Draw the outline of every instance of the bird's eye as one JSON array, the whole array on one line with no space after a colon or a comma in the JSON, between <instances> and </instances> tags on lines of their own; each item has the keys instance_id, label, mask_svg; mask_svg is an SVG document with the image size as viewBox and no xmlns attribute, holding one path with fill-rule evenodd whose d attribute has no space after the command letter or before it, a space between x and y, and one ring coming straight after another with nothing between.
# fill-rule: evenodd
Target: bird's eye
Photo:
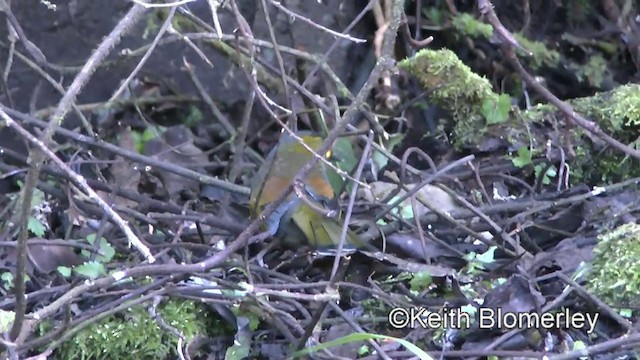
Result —
<instances>
[{"instance_id":1,"label":"bird's eye","mask_svg":"<svg viewBox=\"0 0 640 360\"><path fill-rule=\"evenodd\" d=\"M325 158L328 159L330 159L331 158L333 154L331 150L328 150L325 154Z\"/></svg>"}]
</instances>

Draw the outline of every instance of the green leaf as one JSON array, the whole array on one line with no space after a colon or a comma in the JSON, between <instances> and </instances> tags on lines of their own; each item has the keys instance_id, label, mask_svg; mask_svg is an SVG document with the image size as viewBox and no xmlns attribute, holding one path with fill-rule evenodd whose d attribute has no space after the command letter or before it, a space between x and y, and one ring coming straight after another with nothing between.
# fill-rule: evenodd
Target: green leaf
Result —
<instances>
[{"instance_id":1,"label":"green leaf","mask_svg":"<svg viewBox=\"0 0 640 360\"><path fill-rule=\"evenodd\" d=\"M493 34L493 30L492 26L476 19L471 15L467 13L461 13L453 18L451 24L458 32L462 32L464 35L472 37L482 37L488 40Z\"/></svg>"},{"instance_id":2,"label":"green leaf","mask_svg":"<svg viewBox=\"0 0 640 360\"><path fill-rule=\"evenodd\" d=\"M9 311L0 310L0 333L5 333L9 331L14 321L15 317L15 312Z\"/></svg>"},{"instance_id":3,"label":"green leaf","mask_svg":"<svg viewBox=\"0 0 640 360\"><path fill-rule=\"evenodd\" d=\"M186 126L194 126L202 122L204 118L203 114L202 113L196 106L190 104L189 108L189 112L187 117L184 122Z\"/></svg>"},{"instance_id":4,"label":"green leaf","mask_svg":"<svg viewBox=\"0 0 640 360\"><path fill-rule=\"evenodd\" d=\"M505 122L508 118L509 112L511 108L511 102L510 97L506 94L502 94L495 98L490 97L484 100L482 104L482 114L486 120L488 124L497 124Z\"/></svg>"},{"instance_id":5,"label":"green leaf","mask_svg":"<svg viewBox=\"0 0 640 360\"><path fill-rule=\"evenodd\" d=\"M68 277L71 275L72 269L68 267L64 266L59 266L58 265L57 270L63 277Z\"/></svg>"},{"instance_id":6,"label":"green leaf","mask_svg":"<svg viewBox=\"0 0 640 360\"><path fill-rule=\"evenodd\" d=\"M583 350L586 349L586 346L584 342L580 341L576 341L575 343L574 341L573 351L579 350Z\"/></svg>"},{"instance_id":7,"label":"green leaf","mask_svg":"<svg viewBox=\"0 0 640 360\"><path fill-rule=\"evenodd\" d=\"M250 348L250 344L240 344L234 343L234 345L228 348L225 354L225 360L240 360L245 359L249 356Z\"/></svg>"},{"instance_id":8,"label":"green leaf","mask_svg":"<svg viewBox=\"0 0 640 360\"><path fill-rule=\"evenodd\" d=\"M471 262L475 259L477 255L478 254L473 251L470 251L470 252L464 255L463 254L463 259L469 262Z\"/></svg>"},{"instance_id":9,"label":"green leaf","mask_svg":"<svg viewBox=\"0 0 640 360\"><path fill-rule=\"evenodd\" d=\"M251 322L250 318L243 316L238 316L236 320L237 331L234 339L233 346L228 348L225 354L225 360L241 360L247 358L249 355L251 347L251 331L248 331Z\"/></svg>"},{"instance_id":10,"label":"green leaf","mask_svg":"<svg viewBox=\"0 0 640 360\"><path fill-rule=\"evenodd\" d=\"M392 209L392 213L399 216L404 219L414 219L413 207L411 205L410 201L402 201L399 205ZM396 194L389 202L388 205L394 204L402 197Z\"/></svg>"},{"instance_id":11,"label":"green leaf","mask_svg":"<svg viewBox=\"0 0 640 360\"><path fill-rule=\"evenodd\" d=\"M379 170L385 167L389 159L385 155L380 152L376 150L372 150L372 160L375 165L375 171ZM394 134L390 136L388 143L384 146L386 150L390 153L392 153L394 148L401 143L405 136L406 135L400 134Z\"/></svg>"},{"instance_id":12,"label":"green leaf","mask_svg":"<svg viewBox=\"0 0 640 360\"><path fill-rule=\"evenodd\" d=\"M10 272L2 272L4 273L0 274L0 279L4 284L5 289L9 290L13 288L13 281L14 277L12 273Z\"/></svg>"},{"instance_id":13,"label":"green leaf","mask_svg":"<svg viewBox=\"0 0 640 360\"><path fill-rule=\"evenodd\" d=\"M106 274L106 270L103 264L95 261L87 262L82 265L76 266L74 269L78 274L87 277L91 279L95 279L105 274Z\"/></svg>"},{"instance_id":14,"label":"green leaf","mask_svg":"<svg viewBox=\"0 0 640 360\"><path fill-rule=\"evenodd\" d=\"M30 216L28 220L28 230L36 236L41 237L43 237L46 231L46 227L39 221L34 217Z\"/></svg>"},{"instance_id":15,"label":"green leaf","mask_svg":"<svg viewBox=\"0 0 640 360\"><path fill-rule=\"evenodd\" d=\"M160 131L158 128L154 127L149 127L144 130L144 131L141 136L141 140L145 143L158 137L159 131Z\"/></svg>"},{"instance_id":16,"label":"green leaf","mask_svg":"<svg viewBox=\"0 0 640 360\"><path fill-rule=\"evenodd\" d=\"M527 147L523 146L519 148L518 148L517 152L518 156L513 158L512 162L516 167L521 168L525 166L530 164L532 160L532 156L531 152Z\"/></svg>"},{"instance_id":17,"label":"green leaf","mask_svg":"<svg viewBox=\"0 0 640 360\"><path fill-rule=\"evenodd\" d=\"M542 182L545 185L549 185L551 182L551 178L554 178L557 174L557 170L555 166L550 166L547 170L545 174L543 175ZM534 170L536 177L539 177L541 173L546 166L542 164L539 164L534 167Z\"/></svg>"},{"instance_id":18,"label":"green leaf","mask_svg":"<svg viewBox=\"0 0 640 360\"><path fill-rule=\"evenodd\" d=\"M623 317L627 318L631 318L633 315L633 310L626 308L619 310L619 314Z\"/></svg>"},{"instance_id":19,"label":"green leaf","mask_svg":"<svg viewBox=\"0 0 640 360\"><path fill-rule=\"evenodd\" d=\"M131 134L133 138L135 147L138 153L142 153L146 143L158 137L161 132L161 128L154 126L148 126L142 133L138 131L132 131Z\"/></svg>"},{"instance_id":20,"label":"green leaf","mask_svg":"<svg viewBox=\"0 0 640 360\"><path fill-rule=\"evenodd\" d=\"M477 308L470 304L468 304L460 307L460 311L471 315L475 315L477 312Z\"/></svg>"},{"instance_id":21,"label":"green leaf","mask_svg":"<svg viewBox=\"0 0 640 360\"><path fill-rule=\"evenodd\" d=\"M341 84L339 84L336 89L338 94L340 98L348 98L350 94L350 91L346 87Z\"/></svg>"},{"instance_id":22,"label":"green leaf","mask_svg":"<svg viewBox=\"0 0 640 360\"><path fill-rule=\"evenodd\" d=\"M231 310L236 317L244 317L249 319L249 327L250 331L257 331L260 325L260 317L256 314L254 314L244 310L242 310L238 307L232 307ZM247 296L245 291L222 291L223 294L232 296L243 297ZM241 271L243 270L238 269Z\"/></svg>"},{"instance_id":23,"label":"green leaf","mask_svg":"<svg viewBox=\"0 0 640 360\"><path fill-rule=\"evenodd\" d=\"M142 136L140 132L136 131L132 131L131 134L131 135L133 139L136 150L138 153L142 153L142 152L144 148L144 144L142 140Z\"/></svg>"},{"instance_id":24,"label":"green leaf","mask_svg":"<svg viewBox=\"0 0 640 360\"><path fill-rule=\"evenodd\" d=\"M45 201L45 195L42 191L38 189L34 189L32 197L32 208L39 206Z\"/></svg>"},{"instance_id":25,"label":"green leaf","mask_svg":"<svg viewBox=\"0 0 640 360\"><path fill-rule=\"evenodd\" d=\"M413 291L419 292L428 288L433 282L432 276L428 273L423 271L424 272L419 272L414 274L412 279L410 281L410 289Z\"/></svg>"},{"instance_id":26,"label":"green leaf","mask_svg":"<svg viewBox=\"0 0 640 360\"><path fill-rule=\"evenodd\" d=\"M368 346L364 345L358 349L358 355L362 357L363 356L367 355L370 350L370 348Z\"/></svg>"},{"instance_id":27,"label":"green leaf","mask_svg":"<svg viewBox=\"0 0 640 360\"><path fill-rule=\"evenodd\" d=\"M487 251L481 254L478 254L474 259L478 261L486 264L490 264L494 262L495 260L494 254L497 247L495 246L491 246Z\"/></svg>"},{"instance_id":28,"label":"green leaf","mask_svg":"<svg viewBox=\"0 0 640 360\"><path fill-rule=\"evenodd\" d=\"M247 313L243 315L250 319L249 328L252 331L257 331L259 327L260 323L260 319L257 314L249 313L247 311Z\"/></svg>"},{"instance_id":29,"label":"green leaf","mask_svg":"<svg viewBox=\"0 0 640 360\"><path fill-rule=\"evenodd\" d=\"M348 173L352 171L357 165L358 161L355 156L352 144L347 138L340 138L335 141L332 151L331 159L333 164L338 168ZM342 177L334 171L327 171L327 176L332 187L336 193L342 191L343 183L344 181Z\"/></svg>"},{"instance_id":30,"label":"green leaf","mask_svg":"<svg viewBox=\"0 0 640 360\"><path fill-rule=\"evenodd\" d=\"M107 263L113 258L115 254L115 250L105 239L101 237L98 245L98 249L100 253L99 255L96 255L95 260L102 263ZM91 234L86 237L87 242L93 246L95 246L96 239L95 241L96 234ZM88 250L82 250L82 255L89 258L91 254Z\"/></svg>"},{"instance_id":31,"label":"green leaf","mask_svg":"<svg viewBox=\"0 0 640 360\"><path fill-rule=\"evenodd\" d=\"M443 13L441 10L434 6L432 6L425 9L423 9L423 14L436 25L441 25L444 23L443 18L444 18Z\"/></svg>"},{"instance_id":32,"label":"green leaf","mask_svg":"<svg viewBox=\"0 0 640 360\"><path fill-rule=\"evenodd\" d=\"M5 283L5 287L7 290L13 288L14 282L14 277L12 273L10 272L5 272L0 275L0 280L1 280ZM26 274L25 273L24 279L24 283L26 283L30 281L30 277Z\"/></svg>"}]
</instances>

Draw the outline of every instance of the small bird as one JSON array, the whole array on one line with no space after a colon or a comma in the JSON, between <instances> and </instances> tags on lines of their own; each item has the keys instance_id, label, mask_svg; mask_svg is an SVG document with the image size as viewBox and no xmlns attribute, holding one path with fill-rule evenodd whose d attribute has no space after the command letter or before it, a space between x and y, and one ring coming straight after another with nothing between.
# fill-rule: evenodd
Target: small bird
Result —
<instances>
[{"instance_id":1,"label":"small bird","mask_svg":"<svg viewBox=\"0 0 640 360\"><path fill-rule=\"evenodd\" d=\"M286 247L295 248L307 244L316 249L329 249L337 246L340 238L342 226L337 218L327 216L312 208L293 191L286 199L265 221L266 230L283 242ZM290 184L297 173L315 156L289 133L284 133L277 144L270 152L258 171L251 187L250 210L252 217L257 217L267 205L279 198ZM336 172L319 159L303 181L306 200L321 209L335 210L337 206L337 198L329 179L330 173ZM309 132L304 131L297 134L311 150L317 152L323 143L322 137ZM348 230L343 249L353 249L361 247L362 243L354 233Z\"/></svg>"}]
</instances>

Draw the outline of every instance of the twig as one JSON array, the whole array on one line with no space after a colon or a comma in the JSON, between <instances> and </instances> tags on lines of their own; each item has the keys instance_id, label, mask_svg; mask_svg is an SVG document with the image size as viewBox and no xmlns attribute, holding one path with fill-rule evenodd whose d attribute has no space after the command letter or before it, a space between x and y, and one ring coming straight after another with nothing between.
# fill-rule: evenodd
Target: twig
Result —
<instances>
[{"instance_id":1,"label":"twig","mask_svg":"<svg viewBox=\"0 0 640 360\"><path fill-rule=\"evenodd\" d=\"M214 177L191 170L182 166L164 161L160 161L120 147L101 140L96 140L87 136L62 128L58 128L55 133L84 144L97 147L108 151L144 165L167 171L199 182L242 195L249 195L250 190L246 187L224 181ZM14 110L0 104L0 109L12 116L40 127L47 127L46 123L29 115Z\"/></svg>"},{"instance_id":2,"label":"twig","mask_svg":"<svg viewBox=\"0 0 640 360\"><path fill-rule=\"evenodd\" d=\"M229 181L234 182L240 174L244 161L243 157L244 153L246 137L255 100L256 93L256 89L254 86L247 95L247 101L245 105L241 126L235 139L233 148L234 152L233 159L229 171ZM249 50L249 60L250 70L243 66L242 68L249 81L257 84L257 74L255 66L255 56L256 52L255 47L250 41L254 37L248 24L240 12L235 1L231 0L232 8L241 32L244 38L247 39L247 46ZM285 89L288 99L288 91L285 83ZM240 49L238 44L237 49Z\"/></svg>"},{"instance_id":3,"label":"twig","mask_svg":"<svg viewBox=\"0 0 640 360\"><path fill-rule=\"evenodd\" d=\"M225 114L224 115L208 94L206 90L201 82L196 75L192 65L188 62L186 58L183 58L183 63L187 73L203 101L207 104L213 115L223 127L227 133L228 137L233 137L236 135L236 131Z\"/></svg>"},{"instance_id":4,"label":"twig","mask_svg":"<svg viewBox=\"0 0 640 360\"><path fill-rule=\"evenodd\" d=\"M478 0L478 6L480 10L485 16L494 29L502 38L502 50L510 64L515 68L527 84L562 112L570 122L576 124L582 128L598 137L611 146L628 155L640 160L640 150L634 149L622 143L605 133L597 124L592 121L588 120L581 115L575 112L571 106L558 98L529 74L524 68L520 62L513 48L521 48L510 33L501 23L493 9L493 6L489 0Z\"/></svg>"},{"instance_id":5,"label":"twig","mask_svg":"<svg viewBox=\"0 0 640 360\"><path fill-rule=\"evenodd\" d=\"M75 172L49 149L46 146L41 140L39 140L16 122L0 109L0 117L2 117L8 126L12 128L22 136L41 150L45 155L56 163L74 182L78 186L88 194L90 198L96 202L111 218L125 234L130 243L136 247L151 264L156 260L149 250L138 238L122 218L89 186L84 178Z\"/></svg>"},{"instance_id":6,"label":"twig","mask_svg":"<svg viewBox=\"0 0 640 360\"><path fill-rule=\"evenodd\" d=\"M336 40L316 63L312 70L307 73L307 77L303 83L302 82L302 87L306 87L313 77L318 70L322 67L326 67L326 62L332 52L336 49L340 42L337 38ZM351 31L356 25L364 16L374 5L378 0L369 0L368 4L345 29L342 33L347 33ZM346 91L347 98L353 100L353 96L350 91Z\"/></svg>"},{"instance_id":7,"label":"twig","mask_svg":"<svg viewBox=\"0 0 640 360\"><path fill-rule=\"evenodd\" d=\"M69 108L82 87L89 79L99 64L120 40L130 27L140 19L145 11L144 7L135 4L93 53L79 72L63 97L60 101L52 118L38 143L47 149L55 131L63 120ZM39 146L30 152L31 162L29 170L24 183L19 214L20 230L18 240L18 251L16 264L17 268L15 282L16 305L15 309L16 317L9 335L14 339L20 334L24 319L26 306L26 302L24 298L25 284L24 286L28 229L28 219L30 215L34 189L45 157L45 154ZM12 121L5 113L3 117Z\"/></svg>"},{"instance_id":8,"label":"twig","mask_svg":"<svg viewBox=\"0 0 640 360\"><path fill-rule=\"evenodd\" d=\"M219 0L207 0L212 14L212 18L216 32L216 33L219 38L222 34L222 31L221 26L218 15L218 9L221 5L221 1Z\"/></svg>"},{"instance_id":9,"label":"twig","mask_svg":"<svg viewBox=\"0 0 640 360\"><path fill-rule=\"evenodd\" d=\"M17 51L13 54L20 60L37 73L41 76L57 91L62 95L64 95L66 91L62 85L54 79L36 63L32 61L26 56ZM88 134L93 134L93 132L90 121L88 120L75 104L73 106L75 113L79 118Z\"/></svg>"},{"instance_id":10,"label":"twig","mask_svg":"<svg viewBox=\"0 0 640 360\"><path fill-rule=\"evenodd\" d=\"M282 107L274 103L261 89L254 74L251 76L247 76L260 101L269 114L279 123L282 128L286 131L306 149L314 155L314 159L320 160L327 166L333 169L340 175L349 179L354 182L358 182L362 187L368 187L368 185L358 181L345 172L337 167L320 154L325 154L328 150L328 148L322 151L317 152L312 149L286 124L282 122L278 115L271 110L270 106L273 106L283 111L287 114L291 114L291 110ZM240 26L239 29L248 42L253 43L253 36L248 28L248 25L244 26ZM241 24L246 22L234 4L234 11ZM287 190L285 191L287 195L292 191L291 183ZM313 99L315 97L311 96L309 97ZM253 66L252 71L256 68ZM292 79L292 83L295 84L295 83Z\"/></svg>"},{"instance_id":11,"label":"twig","mask_svg":"<svg viewBox=\"0 0 640 360\"><path fill-rule=\"evenodd\" d=\"M404 201L413 195L417 192L422 188L436 179L441 176L454 169L454 168L471 161L475 159L475 155L468 155L449 164L445 166L436 172L428 176L421 182L408 191L402 196L396 199L393 203L389 205L375 216L375 219L378 220L387 214L393 209L397 207Z\"/></svg>"},{"instance_id":12,"label":"twig","mask_svg":"<svg viewBox=\"0 0 640 360\"><path fill-rule=\"evenodd\" d=\"M172 95L165 96L144 97L124 99L118 99L113 102L108 104L104 101L100 102L96 102L77 105L75 107L81 112L90 112L99 109L103 109L103 110L124 108L125 107L131 105L139 106L151 104L178 103L195 103L200 102L199 98L194 96ZM55 111L55 107L48 107L36 111L33 115L37 118L43 118L51 115Z\"/></svg>"},{"instance_id":13,"label":"twig","mask_svg":"<svg viewBox=\"0 0 640 360\"><path fill-rule=\"evenodd\" d=\"M335 277L337 273L340 262L339 261L347 234L349 224L352 213L353 205L355 201L358 188L358 183L355 183L351 191L349 199L349 204L341 231L340 240L337 247L332 269L329 286L333 286L336 280ZM373 132L369 132L368 140L363 151L357 168L353 178L360 179L365 165L368 161L372 142L373 144Z\"/></svg>"},{"instance_id":14,"label":"twig","mask_svg":"<svg viewBox=\"0 0 640 360\"><path fill-rule=\"evenodd\" d=\"M116 189L112 186L96 180L88 178L87 182L92 188L112 193L115 189L117 195L139 203L146 208L155 211L163 212L160 214L151 212L144 215L137 213L131 208L115 206L115 209L122 213L126 213L139 221L155 226L158 226L157 219L169 219L173 221L186 221L199 222L228 231L232 234L240 234L244 229L243 225L234 222L226 221L215 215L210 213L204 213L192 211L188 211L186 215L178 216L181 212L181 208L174 204L150 198L139 193L122 189ZM51 175L57 178L71 181L71 179L67 174L52 166L44 165L43 170L46 174ZM57 191L46 183L38 182L38 188L47 193L57 197L60 199L64 199L61 191ZM26 157L20 156L9 149L0 147L0 151L14 159L26 164ZM7 172L7 174L16 173L13 168L0 163L0 171ZM15 176L24 177L24 175L18 174ZM161 215L166 212L172 215Z\"/></svg>"},{"instance_id":15,"label":"twig","mask_svg":"<svg viewBox=\"0 0 640 360\"><path fill-rule=\"evenodd\" d=\"M613 309L601 300L596 296L592 294L573 280L568 276L561 272L556 272L558 278L564 281L583 297L587 300L591 302L599 308L599 310L605 313L619 324L624 330L629 331L633 328L631 322L620 315L617 311Z\"/></svg>"},{"instance_id":16,"label":"twig","mask_svg":"<svg viewBox=\"0 0 640 360\"><path fill-rule=\"evenodd\" d=\"M167 29L171 26L176 10L176 6L170 8L168 15L155 37L150 46L146 52L140 60L134 69L120 86L113 94L107 102L110 103L117 99L140 70L154 51L163 35L167 32Z\"/></svg>"},{"instance_id":17,"label":"twig","mask_svg":"<svg viewBox=\"0 0 640 360\"><path fill-rule=\"evenodd\" d=\"M160 40L160 44L163 45L177 41L185 38L195 40L213 40L213 46L229 56L230 60L239 65L243 59L229 55L228 54L229 50L228 48L217 45L216 41L231 41L235 40L235 36L225 34L220 38L210 33L188 33L190 34L177 35ZM310 54L306 52L281 45L279 45L281 51L304 59L313 62L322 69L331 80L335 83L338 88L347 92L349 91L341 80L326 63L326 59ZM268 48L273 49L273 45L271 42L257 39L244 39L255 45ZM126 53L126 56L132 57L141 55L150 45L145 45ZM179 9L180 13L195 22L197 18L192 18L192 14L184 13ZM263 78L262 81L271 84L275 84L275 80L268 78ZM259 74L265 74L264 70L259 68ZM206 24L200 24L198 21L197 26L206 26ZM351 99L353 98L350 93L346 96ZM291 84L292 80L287 77L287 81ZM209 27L204 28L214 30Z\"/></svg>"},{"instance_id":18,"label":"twig","mask_svg":"<svg viewBox=\"0 0 640 360\"><path fill-rule=\"evenodd\" d=\"M5 0L0 0L0 12L4 12L6 15L10 25L15 31L19 39L26 50L37 63L41 65L47 65L47 61L45 56L39 48L29 40L23 30L12 11L7 1Z\"/></svg>"},{"instance_id":19,"label":"twig","mask_svg":"<svg viewBox=\"0 0 640 360\"><path fill-rule=\"evenodd\" d=\"M135 3L145 8L158 8L175 7L186 4L196 1L197 0L179 0L175 2L167 3L162 3L156 4L152 3L148 3L141 0L131 0Z\"/></svg>"},{"instance_id":20,"label":"twig","mask_svg":"<svg viewBox=\"0 0 640 360\"><path fill-rule=\"evenodd\" d=\"M474 206L468 201L454 192L454 191L445 186L440 186L441 189L445 191L457 201L462 204L487 223L502 239L506 243L510 244L515 251L515 255L526 259L530 259L534 256L519 244L510 234L501 227L487 215Z\"/></svg>"},{"instance_id":21,"label":"twig","mask_svg":"<svg viewBox=\"0 0 640 360\"><path fill-rule=\"evenodd\" d=\"M337 32L314 22L309 19L294 12L290 10L283 6L279 1L269 0L272 5L284 12L288 15L295 18L300 20L310 25L328 33L335 37L345 39L357 43L365 43L367 40L353 37L349 35Z\"/></svg>"},{"instance_id":22,"label":"twig","mask_svg":"<svg viewBox=\"0 0 640 360\"><path fill-rule=\"evenodd\" d=\"M291 98L287 81L285 77L287 73L284 67L284 61L279 47L276 38L269 13L267 7L266 0L261 0L262 8L271 42L273 47L282 80L286 104L288 109L293 109L291 102ZM296 114L290 113L288 116L290 125L295 129L297 128L296 118ZM251 53L252 60L255 56L255 50L252 45L251 49Z\"/></svg>"}]
</instances>

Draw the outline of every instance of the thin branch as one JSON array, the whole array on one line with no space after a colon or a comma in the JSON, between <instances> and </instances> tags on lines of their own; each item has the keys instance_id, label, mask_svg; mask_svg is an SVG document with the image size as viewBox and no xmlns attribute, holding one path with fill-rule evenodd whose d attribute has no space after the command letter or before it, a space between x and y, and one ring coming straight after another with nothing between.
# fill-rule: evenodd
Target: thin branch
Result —
<instances>
[{"instance_id":1,"label":"thin branch","mask_svg":"<svg viewBox=\"0 0 640 360\"><path fill-rule=\"evenodd\" d=\"M349 227L348 227L352 213L353 208L358 190L358 183L355 183L351 191L349 199L349 204L341 231L340 240L336 249L336 253L331 273L330 282L329 286L334 286L334 284L340 263L339 258L340 258ZM368 161L373 141L373 132L370 131L368 135L368 140L363 151L358 165L354 174L354 178L359 179L362 175L364 168Z\"/></svg>"},{"instance_id":2,"label":"thin branch","mask_svg":"<svg viewBox=\"0 0 640 360\"><path fill-rule=\"evenodd\" d=\"M270 0L271 4L285 13L290 16L300 20L310 25L328 33L335 37L345 39L357 43L365 43L367 40L353 37L349 35L337 32L316 23L307 18L296 13L290 10L283 6L280 2L276 1Z\"/></svg>"},{"instance_id":3,"label":"thin branch","mask_svg":"<svg viewBox=\"0 0 640 360\"><path fill-rule=\"evenodd\" d=\"M149 250L138 238L122 218L89 186L84 178L75 172L63 161L58 157L40 140L39 140L16 122L3 111L0 108L0 117L2 117L8 126L12 128L22 136L42 151L47 157L55 162L74 182L78 186L88 194L90 198L100 206L118 226L123 231L130 243L136 247L151 264L156 260Z\"/></svg>"},{"instance_id":4,"label":"thin branch","mask_svg":"<svg viewBox=\"0 0 640 360\"><path fill-rule=\"evenodd\" d=\"M570 122L576 124L585 130L598 137L611 146L629 156L640 159L640 151L620 142L604 132L596 123L585 118L581 115L575 112L571 106L557 97L541 84L532 77L524 68L516 55L515 48L521 48L513 36L502 24L494 11L493 6L489 0L478 0L478 6L480 10L486 17L488 21L492 26L496 33L500 35L502 40L502 50L510 64L515 68L527 84L562 112Z\"/></svg>"},{"instance_id":5,"label":"thin branch","mask_svg":"<svg viewBox=\"0 0 640 360\"><path fill-rule=\"evenodd\" d=\"M147 51L140 60L134 69L120 86L113 94L107 103L110 103L117 99L126 88L131 81L141 69L153 52L157 46L160 40L167 31L167 30L171 25L176 11L176 7L171 7L168 15L151 44Z\"/></svg>"},{"instance_id":6,"label":"thin branch","mask_svg":"<svg viewBox=\"0 0 640 360\"><path fill-rule=\"evenodd\" d=\"M246 187L224 181L208 175L200 173L176 164L151 158L101 140L97 140L70 130L58 127L55 132L58 134L84 144L97 147L121 156L138 163L166 171L200 182L200 183L217 187L221 189L244 195L249 195L250 190ZM46 123L29 115L14 110L0 104L0 108L8 114L23 121L28 122L39 127L47 127Z\"/></svg>"},{"instance_id":7,"label":"thin branch","mask_svg":"<svg viewBox=\"0 0 640 360\"><path fill-rule=\"evenodd\" d=\"M330 55L337 47L341 40L337 39L316 63L312 70L308 72L307 77L303 83L302 82L302 87L306 87L313 77L318 70L322 67L326 66L326 62ZM364 16L374 5L378 0L369 0L368 4L345 29L342 33L347 33L351 31L359 22ZM353 100L353 95L347 90L347 97Z\"/></svg>"},{"instance_id":8,"label":"thin branch","mask_svg":"<svg viewBox=\"0 0 640 360\"><path fill-rule=\"evenodd\" d=\"M233 159L229 171L229 181L234 182L240 174L244 160L244 152L246 145L246 137L253 108L255 102L256 90L254 86L247 95L247 101L245 105L241 126L235 139L233 149L234 150ZM247 69L246 66L242 66L243 71L250 83L257 83L257 72L255 67L256 59L255 60L256 51L255 46L249 41L254 38L249 25L238 9L236 2L232 0L232 8L241 33L243 38L247 40L247 47L249 50L249 63L250 69ZM286 94L288 99L288 91L285 83ZM236 49L239 52L240 45L238 43Z\"/></svg>"},{"instance_id":9,"label":"thin branch","mask_svg":"<svg viewBox=\"0 0 640 360\"><path fill-rule=\"evenodd\" d=\"M288 109L293 109L291 102L291 98L289 88L287 84L286 76L287 72L285 70L284 66L284 62L280 48L277 42L269 12L267 8L266 0L261 0L262 8L271 42L273 45L274 52L276 56L277 63L279 68L283 86L286 104ZM297 123L296 114L292 113L288 114L289 123L295 130L297 127ZM253 59L254 53L255 51L252 46L251 55Z\"/></svg>"},{"instance_id":10,"label":"thin branch","mask_svg":"<svg viewBox=\"0 0 640 360\"><path fill-rule=\"evenodd\" d=\"M135 4L93 53L78 74L59 103L53 116L42 136L40 143L47 149L56 130L62 122L71 105L83 86L88 81L98 65L116 45L124 34L141 18L145 11L144 7ZM26 301L24 297L25 287L24 283L25 275L28 230L27 225L31 210L33 195L45 155L39 146L30 152L31 164L23 188L21 199L21 207L18 214L19 218L20 228L18 239L18 245L16 266L15 291L16 296L15 319L9 335L14 339L20 334L24 320L26 307Z\"/></svg>"},{"instance_id":11,"label":"thin branch","mask_svg":"<svg viewBox=\"0 0 640 360\"><path fill-rule=\"evenodd\" d=\"M175 7L186 4L196 1L197 0L180 0L175 2L167 3L162 3L156 4L152 3L148 3L141 0L131 0L135 3L145 8L158 8Z\"/></svg>"}]
</instances>

